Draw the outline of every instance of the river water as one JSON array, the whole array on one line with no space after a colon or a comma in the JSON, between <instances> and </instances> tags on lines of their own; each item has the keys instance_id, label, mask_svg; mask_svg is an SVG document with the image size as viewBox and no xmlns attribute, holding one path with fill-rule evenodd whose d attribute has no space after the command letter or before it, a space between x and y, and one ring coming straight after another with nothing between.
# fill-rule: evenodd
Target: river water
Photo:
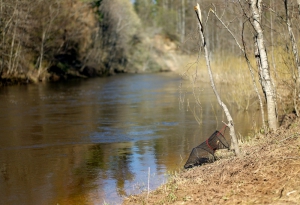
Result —
<instances>
[{"instance_id":1,"label":"river water","mask_svg":"<svg viewBox=\"0 0 300 205\"><path fill-rule=\"evenodd\" d=\"M201 108L196 105L189 82L172 73L153 74L119 75L107 78L98 78L86 80L76 80L62 83L4 87L0 89L0 204L46 205L55 204L120 204L123 198L131 194L135 194L148 189L153 190L167 180L167 174L181 169L187 159L191 149L207 138L217 129L222 127L221 121L225 119L217 104L210 87L204 84L199 86L196 95L201 103ZM259 113L253 112L249 113L237 111L231 108L238 133L247 134L253 123L259 117ZM227 93L223 87L222 94ZM202 122L198 123L195 116ZM227 132L225 138L229 137Z\"/></svg>"}]
</instances>

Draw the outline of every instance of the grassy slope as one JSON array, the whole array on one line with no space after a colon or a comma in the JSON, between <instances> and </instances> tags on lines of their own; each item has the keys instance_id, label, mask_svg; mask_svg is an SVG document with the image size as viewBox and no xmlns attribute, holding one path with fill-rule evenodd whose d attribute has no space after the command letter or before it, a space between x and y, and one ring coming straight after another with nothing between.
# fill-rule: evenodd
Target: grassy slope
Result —
<instances>
[{"instance_id":1,"label":"grassy slope","mask_svg":"<svg viewBox=\"0 0 300 205\"><path fill-rule=\"evenodd\" d=\"M150 193L147 199L147 192L137 196L132 196L125 200L124 204L298 204L300 201L300 119L288 118L288 123L280 128L276 133L267 134L266 136L256 135L254 139L249 142L241 144L243 156L239 158L232 157L220 160L214 163L191 169L180 173L171 177L170 181L156 190Z\"/></svg>"}]
</instances>

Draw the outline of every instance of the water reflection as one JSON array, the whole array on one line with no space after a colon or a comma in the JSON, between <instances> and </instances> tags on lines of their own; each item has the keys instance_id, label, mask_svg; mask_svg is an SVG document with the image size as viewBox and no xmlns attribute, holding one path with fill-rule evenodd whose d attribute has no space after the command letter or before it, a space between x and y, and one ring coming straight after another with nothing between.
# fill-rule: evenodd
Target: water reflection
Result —
<instances>
[{"instance_id":1,"label":"water reflection","mask_svg":"<svg viewBox=\"0 0 300 205\"><path fill-rule=\"evenodd\" d=\"M221 110L216 104L210 87L203 86L201 90L202 124L197 123L193 114L194 107L193 98L189 84L183 86L182 90L185 94L184 102L179 103L179 87L181 79L174 74L167 73L163 74L133 75L116 76L109 78L73 81L57 84L50 84L35 86L17 86L2 88L0 92L0 191L1 204L101 204L105 202L113 204L120 203L123 196L139 192L148 188L148 173L150 169L150 188L154 189L166 180L166 172L181 168L193 147L200 143L217 129L221 127L221 120L225 120ZM254 112L250 115L236 112L232 109L237 131L246 134L253 119L257 118Z\"/></svg>"}]
</instances>

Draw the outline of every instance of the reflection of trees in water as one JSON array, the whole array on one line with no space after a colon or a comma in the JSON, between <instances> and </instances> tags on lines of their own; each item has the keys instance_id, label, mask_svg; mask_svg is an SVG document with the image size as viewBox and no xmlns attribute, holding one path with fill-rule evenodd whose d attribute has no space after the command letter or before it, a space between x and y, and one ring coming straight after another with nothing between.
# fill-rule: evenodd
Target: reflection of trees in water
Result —
<instances>
[{"instance_id":1,"label":"reflection of trees in water","mask_svg":"<svg viewBox=\"0 0 300 205\"><path fill-rule=\"evenodd\" d=\"M126 152L123 152L119 155L117 156L113 156L111 161L112 163L110 164L114 167L112 168L111 169L113 178L117 180L117 191L120 196L122 196L126 195L125 186L124 188L125 183L125 180L131 181L134 177L134 174L131 172L129 164L131 161L131 157L132 153L127 149L127 151L126 148L121 150Z\"/></svg>"},{"instance_id":2,"label":"reflection of trees in water","mask_svg":"<svg viewBox=\"0 0 300 205\"><path fill-rule=\"evenodd\" d=\"M100 144L94 146L90 149L89 154L86 161L84 165L77 169L76 173L79 177L78 178L78 185L87 184L83 187L91 187L89 188L101 187L103 183L99 182L99 178L100 180L111 179L116 180L116 190L119 195L122 196L126 195L125 186L125 182L133 180L134 176L130 168L130 164L132 160L132 152L130 147L126 146L120 147L116 147L119 145L111 144ZM96 178L97 180L97 184L95 184Z\"/></svg>"}]
</instances>

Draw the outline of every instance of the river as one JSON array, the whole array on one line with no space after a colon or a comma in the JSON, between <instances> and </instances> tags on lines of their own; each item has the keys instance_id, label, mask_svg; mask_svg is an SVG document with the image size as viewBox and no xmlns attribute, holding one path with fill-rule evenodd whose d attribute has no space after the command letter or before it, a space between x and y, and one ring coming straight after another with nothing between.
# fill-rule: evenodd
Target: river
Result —
<instances>
[{"instance_id":1,"label":"river","mask_svg":"<svg viewBox=\"0 0 300 205\"><path fill-rule=\"evenodd\" d=\"M66 82L34 85L5 87L0 89L0 204L11 205L20 204L24 205L77 204L119 204L126 195L138 193L149 188L153 190L167 180L168 173L181 170L192 148L207 138L217 129L221 129L224 117L209 86L204 84L198 90L197 96L201 104L201 108L195 104L190 83L174 73L118 75L106 78L97 78L85 80L74 80ZM241 112L231 108L235 122L237 132L246 135L260 114L256 112ZM202 123L198 124L194 112ZM222 88L222 95L226 94L226 89ZM228 133L224 137L229 138Z\"/></svg>"}]
</instances>

